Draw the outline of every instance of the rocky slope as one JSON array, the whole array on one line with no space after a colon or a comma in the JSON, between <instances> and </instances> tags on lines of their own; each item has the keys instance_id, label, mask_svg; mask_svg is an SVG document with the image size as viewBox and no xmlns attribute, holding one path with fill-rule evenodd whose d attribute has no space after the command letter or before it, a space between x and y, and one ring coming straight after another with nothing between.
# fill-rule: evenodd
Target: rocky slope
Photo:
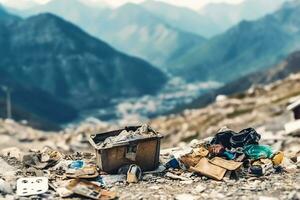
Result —
<instances>
[{"instance_id":1,"label":"rocky slope","mask_svg":"<svg viewBox=\"0 0 300 200\"><path fill-rule=\"evenodd\" d=\"M195 138L201 138L212 135L214 133L221 127L227 126L233 129L238 130L250 126L258 128L264 132L269 132L269 131L278 133L284 129L284 124L290 120L290 113L286 111L286 107L289 103L290 98L300 96L300 74L290 75L290 76L284 80L280 80L265 86L259 86L250 88L247 92L239 93L228 98L224 98L224 97L202 109L188 109L179 114L175 114L158 118L152 121L151 125L162 132L166 133L166 139L168 145L176 145L181 141L188 141Z\"/></svg>"},{"instance_id":2,"label":"rocky slope","mask_svg":"<svg viewBox=\"0 0 300 200\"><path fill-rule=\"evenodd\" d=\"M163 147L169 147L176 146L182 142L184 143L196 138L200 139L211 135L215 133L222 127L226 126L237 131L244 128L253 126L268 137L270 133L274 134L281 138L285 123L291 120L291 114L286 110L286 106L290 103L291 98L299 97L300 93L300 72L289 76L285 79L263 86L252 87L245 92L239 93L229 97L224 97L204 108L188 109L179 114L173 114L156 118L148 122L156 130L164 134ZM10 133L8 138L15 141L17 146L22 144L18 143L24 138L34 143L29 144L46 145L41 141L47 142L55 140L58 143L53 147L67 151L72 151L81 146L85 148L86 138L89 133L100 132L118 128L119 124L112 124L101 122L97 120L88 120L76 126L64 129L58 135L52 134L45 134L41 131L35 131L34 129L9 121L0 121L3 128L3 133ZM1 145L9 146L12 143L5 143ZM19 134L22 129L29 130ZM27 142L24 146L28 146Z\"/></svg>"},{"instance_id":3,"label":"rocky slope","mask_svg":"<svg viewBox=\"0 0 300 200\"><path fill-rule=\"evenodd\" d=\"M300 70L300 52L296 51L288 56L287 58L275 65L266 70L263 70L256 72L250 74L239 78L238 79L228 83L221 87L215 90L212 90L196 99L190 103L178 107L171 112L176 113L180 112L185 109L189 109L203 107L214 101L219 94L226 95L232 95L236 93L242 92L248 89L254 85L261 85L268 84L275 81L283 79L293 73L298 73Z\"/></svg>"}]
</instances>

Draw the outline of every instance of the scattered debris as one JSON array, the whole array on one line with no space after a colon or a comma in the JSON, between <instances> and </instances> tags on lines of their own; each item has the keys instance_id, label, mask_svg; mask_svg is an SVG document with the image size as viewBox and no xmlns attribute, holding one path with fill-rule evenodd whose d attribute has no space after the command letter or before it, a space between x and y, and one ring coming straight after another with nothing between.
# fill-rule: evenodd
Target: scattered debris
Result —
<instances>
[{"instance_id":1,"label":"scattered debris","mask_svg":"<svg viewBox=\"0 0 300 200\"><path fill-rule=\"evenodd\" d=\"M85 164L84 161L80 160L76 160L72 162L69 166L70 169L76 169L74 170L82 169Z\"/></svg>"},{"instance_id":2,"label":"scattered debris","mask_svg":"<svg viewBox=\"0 0 300 200\"><path fill-rule=\"evenodd\" d=\"M34 167L38 169L43 169L47 167L52 166L58 163L58 161L62 158L62 154L60 152L52 150L48 148L44 148L42 151L32 152L23 155L22 160L22 161L25 166L30 166Z\"/></svg>"},{"instance_id":3,"label":"scattered debris","mask_svg":"<svg viewBox=\"0 0 300 200\"><path fill-rule=\"evenodd\" d=\"M139 182L140 179L141 181L142 172L141 168L139 166L135 165L130 165L127 173L127 182L130 183L135 183Z\"/></svg>"},{"instance_id":4,"label":"scattered debris","mask_svg":"<svg viewBox=\"0 0 300 200\"><path fill-rule=\"evenodd\" d=\"M190 146L165 150L160 153L159 146L160 138L150 136L139 141L134 140L119 142L115 145L96 149L96 154L79 152L67 155L46 147L40 151L32 149L28 152L22 152L23 156L19 165L18 177L16 195L21 196L37 196L43 198L50 198L54 195L64 198L82 198L107 200L116 198L121 188L144 186L148 184L155 184L146 189L158 191L154 197L159 199L160 190L168 186L171 191L174 182L183 187L190 187L190 194L184 193L179 194L174 191L172 198L179 199L223 198L226 196L212 189L211 183L225 188L242 182L244 187L240 187L241 191L252 191L257 190L257 185L265 187L262 181L273 177L266 175L283 176L285 172L292 173L297 172L299 164L298 160L299 154L295 154L289 159L286 154L281 151L275 151L270 146L259 144L261 136L254 129L248 128L236 133L228 129L224 129L211 138L199 141L193 141ZM15 168L9 176L3 173L0 181L0 190L2 194L10 195L14 193L12 175L17 174ZM105 141L107 132L90 138L95 141ZM142 193L138 190L135 196L128 197L127 199L141 198ZM151 166L151 170L145 170L136 163L142 162L143 167ZM4 158L16 160L8 153ZM152 129L143 127L139 132ZM225 195L229 198L234 193ZM107 171L103 169L115 169ZM113 132L108 132L110 136ZM91 142L94 148L96 146Z\"/></svg>"},{"instance_id":5,"label":"scattered debris","mask_svg":"<svg viewBox=\"0 0 300 200\"><path fill-rule=\"evenodd\" d=\"M89 182L83 181L77 179L73 179L75 180L70 181L69 186L68 184L67 189L71 190L74 193L92 199L101 200L105 200L114 199L116 196L115 192L111 192L107 190L105 190L98 186L94 184Z\"/></svg>"},{"instance_id":6,"label":"scattered debris","mask_svg":"<svg viewBox=\"0 0 300 200\"><path fill-rule=\"evenodd\" d=\"M77 169L68 169L66 172L66 176L69 178L76 178L87 179L94 178L98 177L99 174L97 170L96 166L85 166L85 167Z\"/></svg>"}]
</instances>

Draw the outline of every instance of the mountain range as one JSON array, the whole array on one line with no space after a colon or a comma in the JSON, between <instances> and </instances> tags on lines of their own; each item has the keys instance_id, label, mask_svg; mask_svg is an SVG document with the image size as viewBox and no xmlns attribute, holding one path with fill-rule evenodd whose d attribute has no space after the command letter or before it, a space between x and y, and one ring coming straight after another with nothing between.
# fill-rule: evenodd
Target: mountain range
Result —
<instances>
[{"instance_id":1,"label":"mountain range","mask_svg":"<svg viewBox=\"0 0 300 200\"><path fill-rule=\"evenodd\" d=\"M299 18L300 8L300 1L293 1L295 2L286 3L281 9L274 13L255 21L243 21L222 34L212 38L203 44L188 51L183 55L174 59L170 69L173 73L185 77L188 81L209 80L215 80L223 82L230 82L237 78L252 72L261 70L271 66L288 55L290 53L300 48L300 27L300 22Z\"/></svg>"},{"instance_id":2,"label":"mountain range","mask_svg":"<svg viewBox=\"0 0 300 200\"><path fill-rule=\"evenodd\" d=\"M236 4L232 4L224 2L225 3L210 3L201 8L198 13L203 16L214 24L218 28L219 32L213 32L208 36L213 36L221 33L233 26L244 20L256 20L268 14L270 14L279 9L282 5L284 3L291 0L289 0L245 0L240 3Z\"/></svg>"},{"instance_id":3,"label":"mountain range","mask_svg":"<svg viewBox=\"0 0 300 200\"><path fill-rule=\"evenodd\" d=\"M96 37L104 40L117 49L146 60L152 64L158 66L162 69L166 66L169 60L181 54L186 49L201 44L205 39L201 36L181 30L172 26L171 26L158 17L149 12L140 5L129 3L115 9L107 8L101 8L97 7L93 8L82 3L77 0L53 0L46 4L34 7L24 11L19 11L17 14L25 17L46 12L50 12L78 25L84 30ZM65 12L65 8L68 8L68 12Z\"/></svg>"},{"instance_id":4,"label":"mountain range","mask_svg":"<svg viewBox=\"0 0 300 200\"><path fill-rule=\"evenodd\" d=\"M251 20L256 19L274 11L279 8L281 4L288 0L279 0L275 2L270 0L261 1L259 0L248 0L236 5L230 4L208 4L198 12L192 10L187 8L175 6L158 1L153 1L149 0L139 4L128 3L120 7L113 9L105 7L101 8L88 6L77 0L52 0L49 3L31 8L18 14L24 16L28 16L39 13L48 12L55 14L82 27L87 32L99 38L104 40L116 48L127 53L144 59L165 71L173 72L182 65L190 67L191 64L195 65L199 63L206 66L208 62L195 60L193 55L189 56L193 50L205 55L199 57L209 57L205 53L198 50L204 43L203 50L214 43L206 40L203 36L210 37L217 34L229 43L237 36L226 36L225 30L244 19ZM65 12L65 8L68 8L68 12ZM220 44L221 42L217 42L216 46ZM236 61L232 61L235 66ZM199 80L203 80L200 75ZM254 36L261 33L255 33ZM263 63L269 65L272 63ZM215 68L210 65L209 68ZM176 75L181 74L179 71ZM177 68L174 70L169 68Z\"/></svg>"},{"instance_id":5,"label":"mountain range","mask_svg":"<svg viewBox=\"0 0 300 200\"><path fill-rule=\"evenodd\" d=\"M216 24L211 18L196 11L188 8L176 6L166 3L159 1L147 0L141 4L139 4L149 12L153 14L171 26L175 27L180 30L200 35L200 36L209 37L223 32L223 28L220 24Z\"/></svg>"},{"instance_id":6,"label":"mountain range","mask_svg":"<svg viewBox=\"0 0 300 200\"><path fill-rule=\"evenodd\" d=\"M67 105L71 108L81 111L88 108L99 107L107 105L113 98L138 96L146 94L153 94L162 88L168 78L160 71L144 60L134 57L129 56L114 49L104 42L89 35L74 25L58 17L51 14L42 14L23 19L11 15L7 13L2 9L0 12L0 60L1 80L5 85L10 87L16 91L22 90L16 100L26 96L26 107L45 104L50 109L49 105L58 105L58 103L46 102L45 98L49 101L54 99L62 105ZM70 119L62 115L56 119L68 121ZM47 113L37 112L38 114L47 115ZM76 113L71 115L76 118ZM54 113L56 109L51 110Z\"/></svg>"},{"instance_id":7,"label":"mountain range","mask_svg":"<svg viewBox=\"0 0 300 200\"><path fill-rule=\"evenodd\" d=\"M176 113L181 112L186 109L191 109L203 107L215 101L217 96L221 94L224 95L236 95L247 90L253 86L265 85L285 78L294 73L295 74L300 72L300 51L296 51L287 56L286 58L280 61L276 64L270 67L266 70L261 70L241 77L231 82L230 82L219 88L208 92L195 99L193 102L178 107L170 113Z\"/></svg>"}]
</instances>

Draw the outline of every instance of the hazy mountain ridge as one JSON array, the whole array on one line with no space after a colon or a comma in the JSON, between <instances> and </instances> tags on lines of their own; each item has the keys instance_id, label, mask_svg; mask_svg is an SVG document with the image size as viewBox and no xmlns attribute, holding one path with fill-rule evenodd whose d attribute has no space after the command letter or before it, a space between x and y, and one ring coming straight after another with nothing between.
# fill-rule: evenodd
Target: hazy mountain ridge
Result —
<instances>
[{"instance_id":1,"label":"hazy mountain ridge","mask_svg":"<svg viewBox=\"0 0 300 200\"><path fill-rule=\"evenodd\" d=\"M148 0L140 4L140 5L148 11L159 17L167 23L181 30L193 33L198 34L205 37L210 37L223 31L218 27L218 25L213 22L209 17L200 14L193 10L184 7L180 7L158 1Z\"/></svg>"},{"instance_id":2,"label":"hazy mountain ridge","mask_svg":"<svg viewBox=\"0 0 300 200\"><path fill-rule=\"evenodd\" d=\"M281 61L277 64L273 66L269 67L269 69L256 72L250 74L239 78L215 90L213 90L201 96L188 105L184 105L171 112L180 112L185 109L190 109L202 107L206 106L210 103L214 102L219 94L226 95L232 95L237 93L244 92L253 86L261 85L265 85L276 81L281 80L287 77L291 74L300 72L300 51L296 51L288 56L287 58Z\"/></svg>"},{"instance_id":3,"label":"hazy mountain ridge","mask_svg":"<svg viewBox=\"0 0 300 200\"><path fill-rule=\"evenodd\" d=\"M129 3L115 9L103 8L92 8L83 4L76 0L54 0L46 4L36 7L18 13L23 16L28 16L41 13L48 12L58 15L69 21L78 25L91 34L99 38L104 40L119 50L126 52L129 54L142 58L153 64L163 67L167 65L169 60L181 53L183 49L200 44L204 41L203 37L177 29L169 25L163 20L149 12L140 5ZM68 12L61 8L69 8Z\"/></svg>"},{"instance_id":4,"label":"hazy mountain ridge","mask_svg":"<svg viewBox=\"0 0 300 200\"><path fill-rule=\"evenodd\" d=\"M266 15L266 14L270 14L280 8L283 3L290 0L275 0L277 1L269 0L246 0L238 4L220 3L209 3L199 10L199 13L208 18L217 26L219 27L220 33L237 24L243 20L255 20L260 18Z\"/></svg>"},{"instance_id":5,"label":"hazy mountain ridge","mask_svg":"<svg viewBox=\"0 0 300 200\"><path fill-rule=\"evenodd\" d=\"M114 10L108 14L104 13L105 16L100 17L100 27L98 35L99 35L107 41L117 47L117 48L150 61L155 64L161 67L167 66L170 60L174 57L178 56L182 51L197 45L201 45L205 40L204 38L191 33L184 32L173 27L167 24L162 20L149 12L141 6L129 3Z\"/></svg>"},{"instance_id":6,"label":"hazy mountain ridge","mask_svg":"<svg viewBox=\"0 0 300 200\"><path fill-rule=\"evenodd\" d=\"M299 29L300 25L299 20L300 5L297 3L292 6L288 6L288 4L278 11L274 13L256 21L243 21L223 34L217 36L206 42L202 45L193 49L177 59L173 61L174 66L171 70L176 74L184 75L189 81L198 80L215 80L227 82L252 72L266 68L274 64L282 59L292 52L300 48L299 41ZM188 73L192 71L194 73Z\"/></svg>"}]
</instances>

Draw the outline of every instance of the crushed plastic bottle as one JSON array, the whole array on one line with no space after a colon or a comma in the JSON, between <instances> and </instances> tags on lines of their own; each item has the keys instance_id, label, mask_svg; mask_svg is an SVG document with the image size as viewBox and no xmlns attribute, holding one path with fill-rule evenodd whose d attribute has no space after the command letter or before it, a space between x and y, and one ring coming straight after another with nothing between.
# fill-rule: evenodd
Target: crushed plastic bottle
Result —
<instances>
[{"instance_id":1,"label":"crushed plastic bottle","mask_svg":"<svg viewBox=\"0 0 300 200\"><path fill-rule=\"evenodd\" d=\"M273 151L271 147L266 145L248 145L244 147L244 152L248 158L249 157L250 159L254 159L267 158L271 158L273 155Z\"/></svg>"},{"instance_id":2,"label":"crushed plastic bottle","mask_svg":"<svg viewBox=\"0 0 300 200\"><path fill-rule=\"evenodd\" d=\"M82 169L84 166L85 165L84 161L80 160L76 160L72 162L69 166L70 169Z\"/></svg>"}]
</instances>

